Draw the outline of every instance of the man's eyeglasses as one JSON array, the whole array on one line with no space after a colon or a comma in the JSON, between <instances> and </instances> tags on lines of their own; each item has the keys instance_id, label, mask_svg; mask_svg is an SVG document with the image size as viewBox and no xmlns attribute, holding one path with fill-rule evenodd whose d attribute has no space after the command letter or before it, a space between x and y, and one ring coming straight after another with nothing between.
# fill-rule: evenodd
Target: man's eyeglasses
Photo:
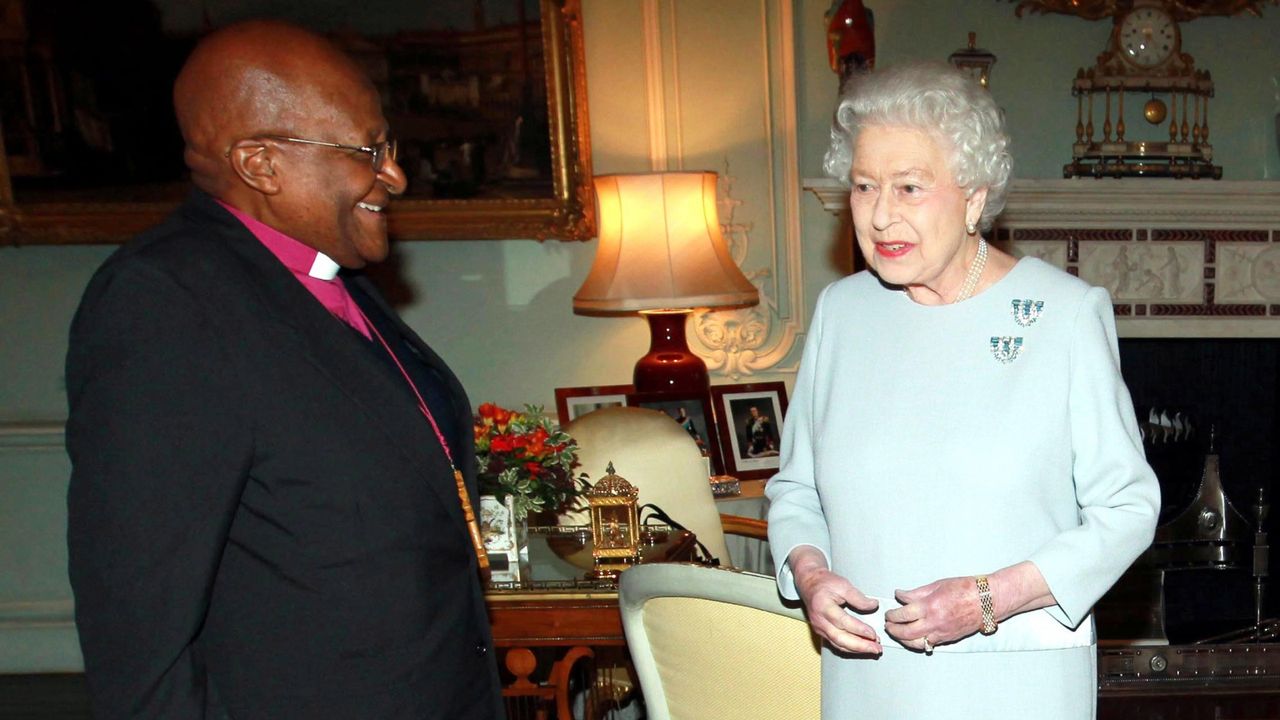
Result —
<instances>
[{"instance_id":1,"label":"man's eyeglasses","mask_svg":"<svg viewBox=\"0 0 1280 720\"><path fill-rule=\"evenodd\" d=\"M357 146L275 135L267 135L262 137L288 142L333 148L365 153L370 155L373 168L376 173L381 172L388 161L395 162L397 154L397 142L392 138L370 146Z\"/></svg>"}]
</instances>

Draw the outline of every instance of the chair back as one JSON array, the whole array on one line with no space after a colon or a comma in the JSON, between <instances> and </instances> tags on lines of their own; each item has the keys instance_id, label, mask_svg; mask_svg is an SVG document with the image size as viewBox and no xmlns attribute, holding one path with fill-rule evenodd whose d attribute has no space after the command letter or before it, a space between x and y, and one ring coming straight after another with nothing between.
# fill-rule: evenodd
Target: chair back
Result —
<instances>
[{"instance_id":1,"label":"chair back","mask_svg":"<svg viewBox=\"0 0 1280 720\"><path fill-rule=\"evenodd\" d=\"M591 412L576 419L562 428L578 443L580 467L575 472L586 472L593 483L603 477L611 461L616 472L639 489L639 503L656 505L676 521L694 533L707 549L725 565L732 565L709 479L706 463L696 443L684 429L665 413L651 409L628 407L612 407ZM588 524L589 519L583 510L562 517L565 524Z\"/></svg>"},{"instance_id":2,"label":"chair back","mask_svg":"<svg viewBox=\"0 0 1280 720\"><path fill-rule=\"evenodd\" d=\"M799 609L785 606L779 598L774 578L730 569L669 563L642 565L623 572L620 578L620 606L625 633L650 720L704 720L708 718L733 718L737 720L819 720L821 713L819 642Z\"/></svg>"}]
</instances>

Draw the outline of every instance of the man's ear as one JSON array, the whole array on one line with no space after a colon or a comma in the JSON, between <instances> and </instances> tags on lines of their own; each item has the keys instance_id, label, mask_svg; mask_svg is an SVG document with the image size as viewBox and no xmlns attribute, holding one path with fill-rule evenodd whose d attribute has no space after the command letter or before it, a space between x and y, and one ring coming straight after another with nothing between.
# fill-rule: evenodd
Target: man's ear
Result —
<instances>
[{"instance_id":1,"label":"man's ear","mask_svg":"<svg viewBox=\"0 0 1280 720\"><path fill-rule=\"evenodd\" d=\"M236 142L226 154L235 173L243 182L255 190L265 195L275 195L281 191L280 176L275 154L271 147L259 141L251 139L244 139Z\"/></svg>"}]
</instances>

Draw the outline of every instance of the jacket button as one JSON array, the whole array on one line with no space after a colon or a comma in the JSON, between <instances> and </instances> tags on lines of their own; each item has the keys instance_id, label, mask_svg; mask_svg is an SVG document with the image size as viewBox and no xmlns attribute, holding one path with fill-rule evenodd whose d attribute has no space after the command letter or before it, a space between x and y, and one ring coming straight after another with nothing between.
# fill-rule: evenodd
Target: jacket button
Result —
<instances>
[{"instance_id":1,"label":"jacket button","mask_svg":"<svg viewBox=\"0 0 1280 720\"><path fill-rule=\"evenodd\" d=\"M482 657L486 655L488 649L486 644L481 642L476 644L475 649L476 655Z\"/></svg>"}]
</instances>

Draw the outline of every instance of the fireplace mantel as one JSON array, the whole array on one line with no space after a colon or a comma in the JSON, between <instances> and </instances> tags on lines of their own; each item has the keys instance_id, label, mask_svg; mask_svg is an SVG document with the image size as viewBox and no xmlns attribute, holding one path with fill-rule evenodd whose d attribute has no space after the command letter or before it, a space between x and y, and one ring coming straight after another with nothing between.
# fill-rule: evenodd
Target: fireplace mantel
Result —
<instances>
[{"instance_id":1,"label":"fireplace mantel","mask_svg":"<svg viewBox=\"0 0 1280 720\"><path fill-rule=\"evenodd\" d=\"M1155 337L1280 338L1280 181L1206 181L1110 178L1059 180L1014 180L1006 207L997 224L996 239L1016 255L1035 255L1112 292L1120 335L1127 337ZM814 179L803 182L833 214L847 213L847 189L836 180Z\"/></svg>"}]
</instances>

